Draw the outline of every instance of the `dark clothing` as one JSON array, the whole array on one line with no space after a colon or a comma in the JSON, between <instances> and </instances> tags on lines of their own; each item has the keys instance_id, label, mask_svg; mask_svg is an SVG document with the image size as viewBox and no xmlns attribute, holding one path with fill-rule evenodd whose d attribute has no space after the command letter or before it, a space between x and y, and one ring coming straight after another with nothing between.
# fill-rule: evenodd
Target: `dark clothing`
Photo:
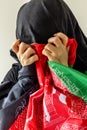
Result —
<instances>
[{"instance_id":1,"label":"dark clothing","mask_svg":"<svg viewBox=\"0 0 87 130\"><path fill-rule=\"evenodd\" d=\"M12 124L19 114L24 108L27 104L29 100L29 95L34 92L38 89L36 83L37 85L37 78L35 69L35 65L34 64L29 66L23 67L18 63L17 64L13 64L12 68L10 70L7 74L4 79L0 85L0 115L1 119L0 117L0 130L8 130L8 129L10 126ZM9 117L8 115L9 113Z\"/></svg>"},{"instance_id":2,"label":"dark clothing","mask_svg":"<svg viewBox=\"0 0 87 130\"><path fill-rule=\"evenodd\" d=\"M22 95L22 94L30 89L30 91L34 89L33 86L35 86L37 82L37 80L35 68L34 64L29 66L21 67L21 65L19 64L13 64L12 68L11 68L7 74L2 82L2 84L0 86L0 90L1 94L0 95L0 99L2 99L2 98L7 96L8 94L8 92L9 94L9 97L8 96L9 102L9 104L7 102L8 101L6 98L6 103L4 101L3 108L9 105L10 103L10 101L12 101L14 99L14 100ZM10 94L10 93L13 94L15 96L10 97L12 96ZM9 93L9 91L11 92ZM12 99L10 98L14 98ZM6 105L7 103L8 105Z\"/></svg>"},{"instance_id":3,"label":"dark clothing","mask_svg":"<svg viewBox=\"0 0 87 130\"><path fill-rule=\"evenodd\" d=\"M80 28L76 19L71 11L64 1L60 0L30 0L32 1L28 2L21 7L18 13L17 19L16 34L16 38L25 43L30 44L34 42L37 43L47 43L48 38L52 37L54 33L61 32L65 34L70 38L75 38L78 44L76 61L74 65L74 68L84 73L87 68L87 39L84 35ZM12 68L5 77L3 81L0 85L0 109L1 107L0 114L0 130L8 130L9 126L10 126L17 116L18 115L17 113L15 117L15 112L19 105L20 107L23 102L26 102L24 106L27 105L29 95L38 89L36 86L37 82L37 78L34 64L29 66L23 67L21 67L20 63L12 65ZM12 56L18 61L17 57L11 49L11 56ZM23 106L22 109L24 108Z\"/></svg>"},{"instance_id":4,"label":"dark clothing","mask_svg":"<svg viewBox=\"0 0 87 130\"><path fill-rule=\"evenodd\" d=\"M35 42L38 43L47 43L48 38L52 37L54 33L61 32L62 32L68 36L70 38L75 38L78 44L76 61L74 65L74 68L82 72L84 72L87 68L87 39L83 33L75 17L70 9L67 5L63 0L31 0L31 1L27 3L21 7L18 13L17 19L16 34L17 39L19 39L24 42L28 44Z\"/></svg>"}]
</instances>

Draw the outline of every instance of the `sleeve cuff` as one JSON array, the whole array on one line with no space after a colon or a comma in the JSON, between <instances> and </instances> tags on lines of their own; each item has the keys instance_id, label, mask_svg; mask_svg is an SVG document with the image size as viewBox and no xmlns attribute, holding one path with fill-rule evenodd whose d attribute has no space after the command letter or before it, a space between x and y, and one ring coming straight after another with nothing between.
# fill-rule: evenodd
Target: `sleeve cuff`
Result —
<instances>
[{"instance_id":1,"label":"sleeve cuff","mask_svg":"<svg viewBox=\"0 0 87 130\"><path fill-rule=\"evenodd\" d=\"M35 64L31 64L33 65L30 65L22 67L23 68L19 71L18 75L18 79L26 77L29 77L36 76L36 73Z\"/></svg>"}]
</instances>

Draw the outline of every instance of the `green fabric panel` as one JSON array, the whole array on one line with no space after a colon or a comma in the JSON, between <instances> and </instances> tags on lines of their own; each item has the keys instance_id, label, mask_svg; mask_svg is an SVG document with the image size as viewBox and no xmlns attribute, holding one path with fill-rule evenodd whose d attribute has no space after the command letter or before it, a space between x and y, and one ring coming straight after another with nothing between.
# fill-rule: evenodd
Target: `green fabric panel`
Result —
<instances>
[{"instance_id":1,"label":"green fabric panel","mask_svg":"<svg viewBox=\"0 0 87 130\"><path fill-rule=\"evenodd\" d=\"M87 103L87 75L82 73L78 71L73 69L74 68L63 66L65 65L62 65L52 61L48 61L48 64L51 70L55 73L58 78L60 78L69 91L70 92L75 95L81 98Z\"/></svg>"}]
</instances>

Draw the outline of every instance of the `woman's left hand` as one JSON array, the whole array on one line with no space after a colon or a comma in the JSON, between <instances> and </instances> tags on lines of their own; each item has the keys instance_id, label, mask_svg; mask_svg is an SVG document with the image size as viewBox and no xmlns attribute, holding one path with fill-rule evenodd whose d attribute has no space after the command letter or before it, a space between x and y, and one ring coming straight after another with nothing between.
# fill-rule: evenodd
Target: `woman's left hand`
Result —
<instances>
[{"instance_id":1,"label":"woman's left hand","mask_svg":"<svg viewBox=\"0 0 87 130\"><path fill-rule=\"evenodd\" d=\"M63 65L68 66L68 54L69 48L66 47L68 41L68 37L64 34L62 33L58 33L53 35L55 36L48 39L48 43L43 50L43 52L42 50L43 55L47 56L49 61L53 61L63 64Z\"/></svg>"}]
</instances>

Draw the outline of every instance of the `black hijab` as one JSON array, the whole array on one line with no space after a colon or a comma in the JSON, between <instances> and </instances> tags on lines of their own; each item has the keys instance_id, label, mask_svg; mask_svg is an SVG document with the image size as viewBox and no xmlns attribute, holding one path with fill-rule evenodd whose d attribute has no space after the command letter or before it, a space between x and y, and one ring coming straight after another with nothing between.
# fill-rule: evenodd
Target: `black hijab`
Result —
<instances>
[{"instance_id":1,"label":"black hijab","mask_svg":"<svg viewBox=\"0 0 87 130\"><path fill-rule=\"evenodd\" d=\"M76 69L82 72L85 72L83 71L87 70L87 40L80 28L77 21L75 17L68 6L67 5L63 0L31 0L31 1L23 5L20 9L18 13L17 19L16 32L16 38L28 44L35 42L40 43L47 43L48 38L52 37L54 33L61 32L62 32L71 38L75 38L76 39L78 44L76 61L74 67Z\"/></svg>"}]
</instances>

